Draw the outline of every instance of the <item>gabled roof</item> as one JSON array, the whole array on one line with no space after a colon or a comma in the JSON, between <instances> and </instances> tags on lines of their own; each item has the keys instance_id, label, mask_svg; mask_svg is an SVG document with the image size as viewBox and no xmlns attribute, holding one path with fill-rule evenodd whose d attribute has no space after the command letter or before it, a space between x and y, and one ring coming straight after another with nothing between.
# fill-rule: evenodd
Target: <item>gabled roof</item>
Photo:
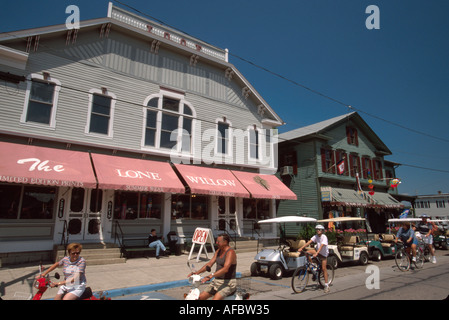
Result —
<instances>
[{"instance_id":1,"label":"gabled roof","mask_svg":"<svg viewBox=\"0 0 449 320\"><path fill-rule=\"evenodd\" d=\"M390 156L392 153L388 148L363 119L357 112L352 112L347 114L339 116L326 120L307 126L289 131L281 134L279 136L280 141L301 140L313 137L326 138L326 132L350 120L356 125L358 129L362 131L378 150Z\"/></svg>"},{"instance_id":2,"label":"gabled roof","mask_svg":"<svg viewBox=\"0 0 449 320\"><path fill-rule=\"evenodd\" d=\"M274 126L279 126L285 124L284 122L268 104L249 82L237 69L234 65L228 62L228 51L214 46L181 32L148 19L143 18L109 3L108 13L108 17L88 20L80 21L78 30L96 30L102 33L110 32L111 28L131 33L135 36L150 42L154 40L158 41L162 45L170 48L175 51L182 52L185 54L197 57L223 69L230 78L232 77L242 88L242 93L247 97L254 97L258 106L260 114L267 115L261 122ZM5 44L11 42L22 41L33 38L40 38L53 37L67 34L73 31L67 29L66 24L56 25L36 28L3 33L0 33L0 43Z\"/></svg>"}]
</instances>

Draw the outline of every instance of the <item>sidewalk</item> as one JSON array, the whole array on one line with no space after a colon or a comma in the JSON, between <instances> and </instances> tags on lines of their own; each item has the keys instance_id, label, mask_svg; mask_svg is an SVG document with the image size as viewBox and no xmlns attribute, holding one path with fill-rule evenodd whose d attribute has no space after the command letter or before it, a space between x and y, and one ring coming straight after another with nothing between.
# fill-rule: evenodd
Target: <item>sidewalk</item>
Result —
<instances>
[{"instance_id":1,"label":"sidewalk","mask_svg":"<svg viewBox=\"0 0 449 320\"><path fill-rule=\"evenodd\" d=\"M94 292L103 291L108 291L112 295L121 295L127 288L136 287L135 290L146 290L148 291L182 285L187 283L187 275L191 272L187 265L189 254L187 253L182 255L165 257L158 259L154 257L129 259L124 263L119 264L87 266L86 271L87 282ZM0 297L5 300L21 300L29 298L31 294L37 292L32 287L35 277L38 272L38 264L34 266L29 266L21 268L17 267L6 267L0 268ZM256 252L237 253L237 272L245 276L250 274L250 266L254 259ZM190 262L201 268L208 260L203 252L198 263L196 261L196 254L192 255ZM56 289L48 289L44 294L43 299L52 299L56 293ZM212 253L209 253L209 258L212 258ZM56 270L61 274L61 268ZM51 265L43 265L47 268Z\"/></svg>"}]
</instances>

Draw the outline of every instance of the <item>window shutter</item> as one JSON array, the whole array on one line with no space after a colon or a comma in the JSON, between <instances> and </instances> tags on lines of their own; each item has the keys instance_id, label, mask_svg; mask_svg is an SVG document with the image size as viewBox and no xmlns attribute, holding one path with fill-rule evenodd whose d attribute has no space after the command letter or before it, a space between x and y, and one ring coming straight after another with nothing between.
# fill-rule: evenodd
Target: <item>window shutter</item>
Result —
<instances>
[{"instance_id":1,"label":"window shutter","mask_svg":"<svg viewBox=\"0 0 449 320\"><path fill-rule=\"evenodd\" d=\"M325 153L325 149L323 148L321 148L321 155L322 171L323 173L327 172L326 169L326 164Z\"/></svg>"}]
</instances>

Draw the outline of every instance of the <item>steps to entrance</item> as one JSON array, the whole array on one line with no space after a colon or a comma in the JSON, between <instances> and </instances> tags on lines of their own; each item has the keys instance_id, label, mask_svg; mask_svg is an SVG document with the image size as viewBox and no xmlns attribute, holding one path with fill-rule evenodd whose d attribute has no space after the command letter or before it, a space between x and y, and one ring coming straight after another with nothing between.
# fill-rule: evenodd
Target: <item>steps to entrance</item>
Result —
<instances>
[{"instance_id":1,"label":"steps to entrance","mask_svg":"<svg viewBox=\"0 0 449 320\"><path fill-rule=\"evenodd\" d=\"M81 256L85 259L88 265L103 265L110 264L125 263L126 259L122 257L121 258L120 249L117 245L113 244L82 244L83 246L82 252ZM54 247L54 253L55 261L58 261L64 257L64 247L59 245Z\"/></svg>"}]
</instances>

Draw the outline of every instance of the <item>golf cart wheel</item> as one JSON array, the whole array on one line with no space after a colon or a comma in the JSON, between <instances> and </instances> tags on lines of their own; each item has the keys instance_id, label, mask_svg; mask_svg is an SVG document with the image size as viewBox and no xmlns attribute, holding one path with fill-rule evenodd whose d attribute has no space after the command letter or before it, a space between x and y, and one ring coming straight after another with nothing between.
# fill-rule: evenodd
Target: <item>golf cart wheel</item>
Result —
<instances>
[{"instance_id":1,"label":"golf cart wheel","mask_svg":"<svg viewBox=\"0 0 449 320\"><path fill-rule=\"evenodd\" d=\"M373 251L372 258L373 261L381 261L382 257L382 255L380 251L376 249L376 250Z\"/></svg>"},{"instance_id":2,"label":"golf cart wheel","mask_svg":"<svg viewBox=\"0 0 449 320\"><path fill-rule=\"evenodd\" d=\"M251 276L259 276L260 274L260 270L259 266L257 262L253 262L250 267L250 270Z\"/></svg>"},{"instance_id":3,"label":"golf cart wheel","mask_svg":"<svg viewBox=\"0 0 449 320\"><path fill-rule=\"evenodd\" d=\"M359 261L361 265L367 265L368 263L369 258L367 253L366 252L362 252L360 253L360 257Z\"/></svg>"},{"instance_id":4,"label":"golf cart wheel","mask_svg":"<svg viewBox=\"0 0 449 320\"><path fill-rule=\"evenodd\" d=\"M282 266L276 263L276 264L271 265L269 268L269 275L272 280L278 280L282 278L282 275L283 271Z\"/></svg>"},{"instance_id":5,"label":"golf cart wheel","mask_svg":"<svg viewBox=\"0 0 449 320\"><path fill-rule=\"evenodd\" d=\"M333 269L337 269L338 267L339 262L338 261L337 257L333 255L329 255L331 256L328 256L327 261L327 265L332 265Z\"/></svg>"}]
</instances>

